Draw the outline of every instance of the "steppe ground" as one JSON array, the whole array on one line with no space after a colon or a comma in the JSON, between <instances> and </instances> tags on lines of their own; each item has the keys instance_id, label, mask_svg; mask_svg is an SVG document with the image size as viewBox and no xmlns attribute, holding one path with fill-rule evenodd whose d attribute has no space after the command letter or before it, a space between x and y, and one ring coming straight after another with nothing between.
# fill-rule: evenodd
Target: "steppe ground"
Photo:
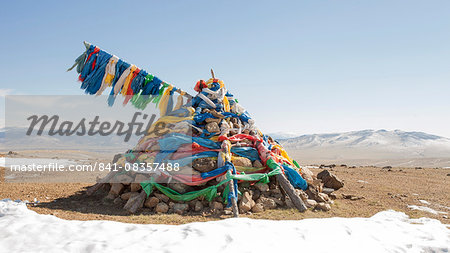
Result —
<instances>
[{"instance_id":1,"label":"steppe ground","mask_svg":"<svg viewBox=\"0 0 450 253\"><path fill-rule=\"evenodd\" d=\"M450 168L410 168L396 167L389 169L371 166L359 167L353 167L349 164L346 166L338 166L331 169L338 177L344 180L345 187L335 192L337 197L332 206L332 210L328 212L308 210L302 214L294 209L280 208L259 213L240 215L244 217L261 219L290 220L309 218L342 217L369 217L381 211L391 209L403 212L413 218L428 217L437 219L444 223L450 224ZM40 203L29 208L39 213L54 215L60 218L78 220L110 220L134 223L154 223L177 224L199 221L205 221L231 217L231 216L196 215L156 214L145 208L137 215L129 215L122 208L123 204L115 204L111 201L104 200L105 192L100 191L89 197L84 194L85 188L93 184L90 183L15 183L5 182L4 176L6 168L0 167L0 199L10 198L14 200L18 199L33 201L35 197ZM438 212L436 214L411 209L407 205L425 206ZM317 168L310 169L316 174L322 170ZM353 196L353 200L347 199L349 195ZM425 205L423 200L430 203Z\"/></svg>"}]
</instances>

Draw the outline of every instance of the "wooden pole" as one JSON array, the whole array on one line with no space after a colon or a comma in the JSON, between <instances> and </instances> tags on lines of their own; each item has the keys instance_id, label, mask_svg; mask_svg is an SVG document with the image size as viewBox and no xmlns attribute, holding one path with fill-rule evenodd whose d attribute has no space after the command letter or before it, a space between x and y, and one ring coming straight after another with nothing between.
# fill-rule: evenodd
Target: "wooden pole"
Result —
<instances>
[{"instance_id":1,"label":"wooden pole","mask_svg":"<svg viewBox=\"0 0 450 253\"><path fill-rule=\"evenodd\" d=\"M221 146L222 150L219 152L218 159L218 167L220 167L224 166L227 161L231 162L231 144L229 140L224 140L226 141L223 141ZM237 203L237 199L233 198L231 200L233 214L234 218L239 216L239 211ZM234 186L233 180L230 180L228 184L230 193L235 191Z\"/></svg>"},{"instance_id":2,"label":"wooden pole","mask_svg":"<svg viewBox=\"0 0 450 253\"><path fill-rule=\"evenodd\" d=\"M211 67L211 74L213 79L215 79L215 75L213 69Z\"/></svg>"},{"instance_id":3,"label":"wooden pole","mask_svg":"<svg viewBox=\"0 0 450 253\"><path fill-rule=\"evenodd\" d=\"M303 212L307 210L307 208L303 201L300 197L296 192L294 188L284 174L278 174L277 176L277 180L280 186L283 190L289 197L295 207L301 212Z\"/></svg>"}]
</instances>

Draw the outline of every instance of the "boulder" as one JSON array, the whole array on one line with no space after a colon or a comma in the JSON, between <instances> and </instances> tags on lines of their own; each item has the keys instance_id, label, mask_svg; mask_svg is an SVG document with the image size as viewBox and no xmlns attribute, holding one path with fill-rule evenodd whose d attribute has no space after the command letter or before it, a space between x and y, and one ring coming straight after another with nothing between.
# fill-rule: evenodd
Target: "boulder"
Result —
<instances>
[{"instance_id":1,"label":"boulder","mask_svg":"<svg viewBox=\"0 0 450 253\"><path fill-rule=\"evenodd\" d=\"M217 168L217 159L214 159L209 157L207 158L200 158L193 160L192 165L193 168L198 171L203 173L204 172L208 172Z\"/></svg>"},{"instance_id":2,"label":"boulder","mask_svg":"<svg viewBox=\"0 0 450 253\"><path fill-rule=\"evenodd\" d=\"M126 192L128 193L124 193L120 196L122 200L127 200L134 196L138 195L140 193L134 192Z\"/></svg>"},{"instance_id":3,"label":"boulder","mask_svg":"<svg viewBox=\"0 0 450 253\"><path fill-rule=\"evenodd\" d=\"M307 199L312 199L318 202L328 202L326 201L330 199L328 197L326 194L320 193L317 190L317 189L310 185L306 191L304 192L306 193L308 197ZM306 201L306 199L303 200Z\"/></svg>"},{"instance_id":4,"label":"boulder","mask_svg":"<svg viewBox=\"0 0 450 253\"><path fill-rule=\"evenodd\" d=\"M144 206L149 208L153 208L157 206L157 204L161 201L158 198L153 196L153 197L148 198L144 203Z\"/></svg>"},{"instance_id":5,"label":"boulder","mask_svg":"<svg viewBox=\"0 0 450 253\"><path fill-rule=\"evenodd\" d=\"M155 197L157 197L160 201L161 202L167 202L169 201L169 197L163 194L159 193L154 193Z\"/></svg>"},{"instance_id":6,"label":"boulder","mask_svg":"<svg viewBox=\"0 0 450 253\"><path fill-rule=\"evenodd\" d=\"M169 187L170 188L178 192L179 193L183 194L192 190L190 186L182 183L172 183L168 184Z\"/></svg>"},{"instance_id":7,"label":"boulder","mask_svg":"<svg viewBox=\"0 0 450 253\"><path fill-rule=\"evenodd\" d=\"M315 209L325 211L329 211L331 210L331 206L329 204L325 203L318 203L315 208Z\"/></svg>"},{"instance_id":8,"label":"boulder","mask_svg":"<svg viewBox=\"0 0 450 253\"><path fill-rule=\"evenodd\" d=\"M324 170L318 174L316 178L321 179L325 187L335 189L333 190L337 190L343 187L344 185L343 181L339 179L336 175L332 174L331 172L327 170Z\"/></svg>"},{"instance_id":9,"label":"boulder","mask_svg":"<svg viewBox=\"0 0 450 253\"><path fill-rule=\"evenodd\" d=\"M252 163L251 160L245 157L237 157L233 156L232 159L233 164L236 166L248 167L252 167Z\"/></svg>"},{"instance_id":10,"label":"boulder","mask_svg":"<svg viewBox=\"0 0 450 253\"><path fill-rule=\"evenodd\" d=\"M208 132L213 133L220 132L220 129L217 122L209 122L211 123L207 123L205 127Z\"/></svg>"},{"instance_id":11,"label":"boulder","mask_svg":"<svg viewBox=\"0 0 450 253\"><path fill-rule=\"evenodd\" d=\"M223 209L224 208L222 203L221 203L217 201L212 201L214 202L211 202L210 206L212 210L217 213L217 212L221 212Z\"/></svg>"},{"instance_id":12,"label":"boulder","mask_svg":"<svg viewBox=\"0 0 450 253\"><path fill-rule=\"evenodd\" d=\"M122 191L123 191L124 187L124 185L120 183L111 183L111 188L109 192L110 194L115 196L119 196Z\"/></svg>"},{"instance_id":13,"label":"boulder","mask_svg":"<svg viewBox=\"0 0 450 253\"><path fill-rule=\"evenodd\" d=\"M334 189L332 188L323 187L322 192L326 194L330 194L334 192Z\"/></svg>"},{"instance_id":14,"label":"boulder","mask_svg":"<svg viewBox=\"0 0 450 253\"><path fill-rule=\"evenodd\" d=\"M130 187L130 191L133 192L137 192L141 189L141 185L138 183L131 183Z\"/></svg>"},{"instance_id":15,"label":"boulder","mask_svg":"<svg viewBox=\"0 0 450 253\"><path fill-rule=\"evenodd\" d=\"M268 184L258 183L254 185L258 190L262 192L266 192L269 191L269 186Z\"/></svg>"},{"instance_id":16,"label":"boulder","mask_svg":"<svg viewBox=\"0 0 450 253\"><path fill-rule=\"evenodd\" d=\"M185 212L189 210L189 205L184 203L175 203L172 208L174 212L180 215L181 215Z\"/></svg>"},{"instance_id":17,"label":"boulder","mask_svg":"<svg viewBox=\"0 0 450 253\"><path fill-rule=\"evenodd\" d=\"M158 213L167 213L169 209L169 206L165 203L158 203L156 206L155 211Z\"/></svg>"},{"instance_id":18,"label":"boulder","mask_svg":"<svg viewBox=\"0 0 450 253\"><path fill-rule=\"evenodd\" d=\"M145 175L141 174L137 174L132 184L131 185L130 190L134 192L140 191L141 187L140 183L145 181L149 179L149 177Z\"/></svg>"},{"instance_id":19,"label":"boulder","mask_svg":"<svg viewBox=\"0 0 450 253\"><path fill-rule=\"evenodd\" d=\"M262 203L258 203L250 210L255 213L259 213L264 211L264 207Z\"/></svg>"},{"instance_id":20,"label":"boulder","mask_svg":"<svg viewBox=\"0 0 450 253\"><path fill-rule=\"evenodd\" d=\"M223 119L211 118L206 118L205 121L206 123L210 123L214 122L218 124Z\"/></svg>"},{"instance_id":21,"label":"boulder","mask_svg":"<svg viewBox=\"0 0 450 253\"><path fill-rule=\"evenodd\" d=\"M123 199L120 197L118 197L114 199L113 203L116 204L123 204Z\"/></svg>"},{"instance_id":22,"label":"boulder","mask_svg":"<svg viewBox=\"0 0 450 253\"><path fill-rule=\"evenodd\" d=\"M309 208L315 208L318 203L317 202L317 201L309 199L305 201L305 205Z\"/></svg>"},{"instance_id":23,"label":"boulder","mask_svg":"<svg viewBox=\"0 0 450 253\"><path fill-rule=\"evenodd\" d=\"M197 212L198 212L202 211L204 207L202 203L202 202L197 200L195 203L194 207L194 211Z\"/></svg>"},{"instance_id":24,"label":"boulder","mask_svg":"<svg viewBox=\"0 0 450 253\"><path fill-rule=\"evenodd\" d=\"M239 204L239 208L241 211L241 212L245 213L251 210L255 204L255 202L252 198L252 196L250 192L246 191L247 192L244 192L240 203Z\"/></svg>"},{"instance_id":25,"label":"boulder","mask_svg":"<svg viewBox=\"0 0 450 253\"><path fill-rule=\"evenodd\" d=\"M256 202L257 205L259 203L263 205L264 209L273 209L277 207L277 206L276 202L272 199L261 196Z\"/></svg>"}]
</instances>

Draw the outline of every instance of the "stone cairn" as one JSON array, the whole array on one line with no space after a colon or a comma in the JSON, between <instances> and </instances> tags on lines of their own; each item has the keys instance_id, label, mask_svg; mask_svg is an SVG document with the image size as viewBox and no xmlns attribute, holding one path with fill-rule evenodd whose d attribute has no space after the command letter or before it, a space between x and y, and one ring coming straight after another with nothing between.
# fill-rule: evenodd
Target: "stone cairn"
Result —
<instances>
[{"instance_id":1,"label":"stone cairn","mask_svg":"<svg viewBox=\"0 0 450 253\"><path fill-rule=\"evenodd\" d=\"M317 210L329 211L336 196L333 192L343 187L342 181L326 170L315 176L309 169L299 166L276 141L260 132L255 126L248 113L226 89L222 81L214 78L207 81L199 81L194 89L199 94L189 99L183 106L177 105L170 113L165 112L161 118L148 129L148 134L141 139L133 150L116 156L113 161L117 168L88 189L86 194L90 195L102 188L109 192L106 198L117 203L122 203L130 213L137 213L142 207L158 213L199 214L232 214L236 217L240 213L256 213L275 208L295 208L302 212L309 208ZM147 171L138 169L140 165L157 162L166 165L164 172L160 170ZM168 169L167 164L180 162L180 167ZM305 185L299 187L298 183L303 180ZM291 173L287 173L285 165L289 167ZM185 136L193 138L186 142ZM185 141L178 146L180 140ZM162 178L166 181L156 181ZM161 135L154 132L165 133Z\"/></svg>"}]
</instances>

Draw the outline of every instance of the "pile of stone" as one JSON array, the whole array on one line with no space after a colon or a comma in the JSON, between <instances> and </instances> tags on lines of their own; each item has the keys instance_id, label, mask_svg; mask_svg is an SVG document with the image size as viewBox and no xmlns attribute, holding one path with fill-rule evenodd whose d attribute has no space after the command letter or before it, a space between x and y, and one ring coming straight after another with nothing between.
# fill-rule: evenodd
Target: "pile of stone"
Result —
<instances>
[{"instance_id":1,"label":"pile of stone","mask_svg":"<svg viewBox=\"0 0 450 253\"><path fill-rule=\"evenodd\" d=\"M294 208L291 200L283 191L274 178L267 184L239 184L239 191L243 194L239 195L238 202L239 213L243 214L250 213L258 213L268 210L278 208ZM218 196L212 201L208 201L201 197L188 202L179 202L171 200L169 197L157 191L155 191L139 205L140 208L157 213L170 213L196 215L214 215L223 214L227 215L232 214L231 208L226 208L222 202L222 196ZM315 210L326 211L330 211L336 196L335 192L344 186L343 181L327 170L323 170L309 182L308 189L304 191L303 190L295 189L296 194L303 200L307 208ZM132 205L139 196L142 190L139 182L148 180L148 176L136 173L128 173L115 176L114 182L102 185L109 192L105 198L117 204L124 205L126 210ZM179 193L185 193L194 190L194 188L180 183L166 184ZM208 161L214 164L211 160L202 158L201 161Z\"/></svg>"}]
</instances>

